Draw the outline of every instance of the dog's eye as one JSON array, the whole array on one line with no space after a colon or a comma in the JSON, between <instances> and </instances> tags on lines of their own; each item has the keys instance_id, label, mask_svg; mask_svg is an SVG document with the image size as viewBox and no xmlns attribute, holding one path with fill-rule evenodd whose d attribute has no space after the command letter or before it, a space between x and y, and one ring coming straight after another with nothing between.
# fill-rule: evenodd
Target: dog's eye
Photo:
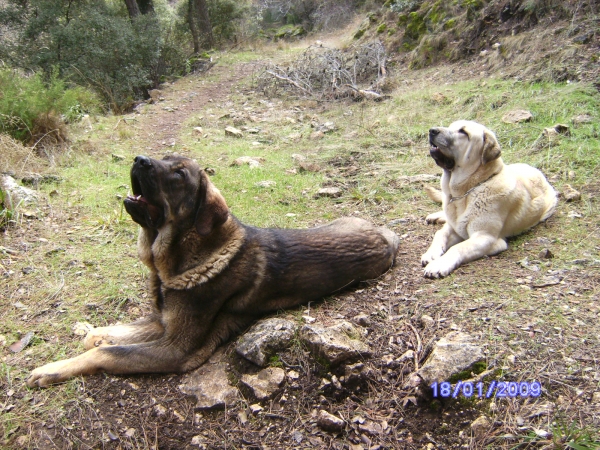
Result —
<instances>
[{"instance_id":1,"label":"dog's eye","mask_svg":"<svg viewBox=\"0 0 600 450\"><path fill-rule=\"evenodd\" d=\"M185 171L182 169L176 169L174 173L179 177L181 178L185 178Z\"/></svg>"},{"instance_id":2,"label":"dog's eye","mask_svg":"<svg viewBox=\"0 0 600 450\"><path fill-rule=\"evenodd\" d=\"M458 132L464 134L465 136L469 137L468 133L463 129L465 128L462 128L458 130Z\"/></svg>"}]
</instances>

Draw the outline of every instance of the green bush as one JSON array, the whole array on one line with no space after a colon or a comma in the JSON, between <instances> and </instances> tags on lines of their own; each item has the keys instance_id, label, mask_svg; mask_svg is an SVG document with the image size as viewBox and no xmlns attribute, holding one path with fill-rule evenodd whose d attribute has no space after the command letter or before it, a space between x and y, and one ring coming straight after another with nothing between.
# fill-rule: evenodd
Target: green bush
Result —
<instances>
[{"instance_id":1,"label":"green bush","mask_svg":"<svg viewBox=\"0 0 600 450\"><path fill-rule=\"evenodd\" d=\"M82 115L97 110L100 103L96 95L89 90L82 87L67 87L66 83L59 78L57 69L52 70L50 75L46 80L41 72L29 76L25 76L12 69L0 69L0 131L6 133L23 142L29 141L40 130L36 130L51 116L64 123L72 122L81 119Z\"/></svg>"}]
</instances>

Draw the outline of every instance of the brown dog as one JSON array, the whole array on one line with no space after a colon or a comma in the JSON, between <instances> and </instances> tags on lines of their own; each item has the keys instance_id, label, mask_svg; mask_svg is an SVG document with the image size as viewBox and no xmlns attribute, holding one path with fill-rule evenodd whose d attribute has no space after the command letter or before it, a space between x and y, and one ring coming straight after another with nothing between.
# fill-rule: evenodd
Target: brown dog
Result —
<instances>
[{"instance_id":1,"label":"brown dog","mask_svg":"<svg viewBox=\"0 0 600 450\"><path fill-rule=\"evenodd\" d=\"M132 195L125 200L126 210L141 227L138 242L139 257L150 268L150 284L153 300L153 314L128 325L92 329L84 341L87 352L73 358L48 364L34 370L27 381L28 386L46 386L74 376L104 372L120 374L162 372L184 372L198 367L208 359L218 346L263 315L324 297L359 281L376 278L390 268L398 249L398 238L392 231L374 226L359 218L339 219L327 225L307 230L260 229L241 224L229 211L224 199L203 170L192 160L180 157L167 157L161 161L138 155L131 170Z\"/></svg>"}]
</instances>

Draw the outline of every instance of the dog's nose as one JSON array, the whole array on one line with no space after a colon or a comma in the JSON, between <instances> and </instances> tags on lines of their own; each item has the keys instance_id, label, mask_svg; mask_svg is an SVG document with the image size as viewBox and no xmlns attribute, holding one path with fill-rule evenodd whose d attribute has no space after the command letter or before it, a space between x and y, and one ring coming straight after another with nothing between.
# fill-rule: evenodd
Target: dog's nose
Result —
<instances>
[{"instance_id":1,"label":"dog's nose","mask_svg":"<svg viewBox=\"0 0 600 450\"><path fill-rule=\"evenodd\" d=\"M429 131L429 135L430 137L434 137L439 134L440 130L437 128L431 128Z\"/></svg>"},{"instance_id":2,"label":"dog's nose","mask_svg":"<svg viewBox=\"0 0 600 450\"><path fill-rule=\"evenodd\" d=\"M134 163L139 166L143 168L147 168L151 166L152 164L150 159L146 156L140 155L141 156L136 156L134 159Z\"/></svg>"}]
</instances>

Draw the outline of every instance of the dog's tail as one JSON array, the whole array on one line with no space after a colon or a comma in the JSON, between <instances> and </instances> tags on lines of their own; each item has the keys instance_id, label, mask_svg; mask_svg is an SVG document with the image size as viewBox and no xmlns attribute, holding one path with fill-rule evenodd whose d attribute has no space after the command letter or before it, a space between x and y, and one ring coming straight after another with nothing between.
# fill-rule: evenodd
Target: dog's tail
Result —
<instances>
[{"instance_id":1,"label":"dog's tail","mask_svg":"<svg viewBox=\"0 0 600 450\"><path fill-rule=\"evenodd\" d=\"M442 203L442 192L439 190L430 186L425 186L425 190L428 197L433 201L437 203Z\"/></svg>"}]
</instances>

